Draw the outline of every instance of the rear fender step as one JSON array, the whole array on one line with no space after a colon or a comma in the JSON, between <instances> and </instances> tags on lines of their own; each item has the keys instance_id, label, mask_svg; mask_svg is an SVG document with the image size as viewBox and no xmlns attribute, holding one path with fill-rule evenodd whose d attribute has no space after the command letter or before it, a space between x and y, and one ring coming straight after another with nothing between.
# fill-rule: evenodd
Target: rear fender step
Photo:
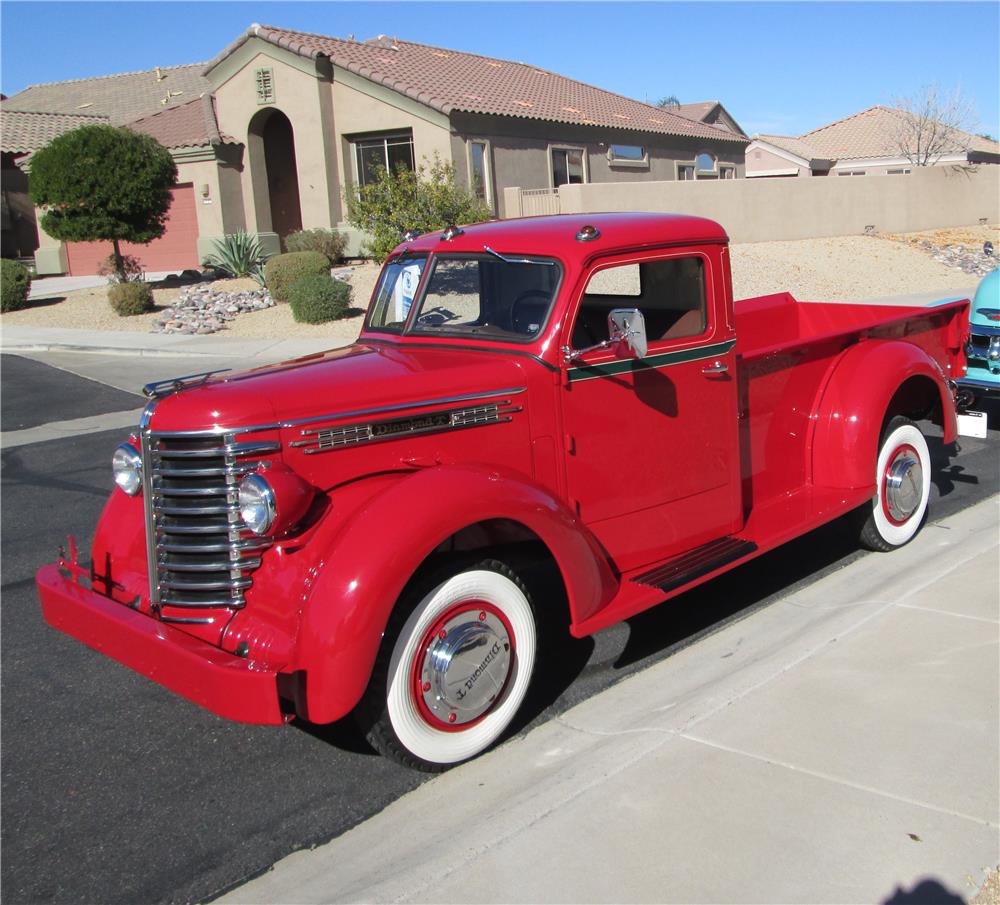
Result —
<instances>
[{"instance_id":1,"label":"rear fender step","mask_svg":"<svg viewBox=\"0 0 1000 905\"><path fill-rule=\"evenodd\" d=\"M666 592L688 583L721 567L737 560L752 555L757 549L757 545L753 542L732 537L724 537L708 543L658 565L632 578L631 583L659 589Z\"/></svg>"}]
</instances>

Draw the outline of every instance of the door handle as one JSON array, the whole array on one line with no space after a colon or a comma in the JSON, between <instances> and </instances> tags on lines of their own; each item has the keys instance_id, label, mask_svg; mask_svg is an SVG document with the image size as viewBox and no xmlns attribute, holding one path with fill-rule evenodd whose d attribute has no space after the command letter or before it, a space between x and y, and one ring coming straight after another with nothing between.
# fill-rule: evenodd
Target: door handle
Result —
<instances>
[{"instance_id":1,"label":"door handle","mask_svg":"<svg viewBox=\"0 0 1000 905\"><path fill-rule=\"evenodd\" d=\"M716 360L713 364L702 369L702 373L706 375L712 375L725 373L729 370L728 365L724 364L722 361Z\"/></svg>"}]
</instances>

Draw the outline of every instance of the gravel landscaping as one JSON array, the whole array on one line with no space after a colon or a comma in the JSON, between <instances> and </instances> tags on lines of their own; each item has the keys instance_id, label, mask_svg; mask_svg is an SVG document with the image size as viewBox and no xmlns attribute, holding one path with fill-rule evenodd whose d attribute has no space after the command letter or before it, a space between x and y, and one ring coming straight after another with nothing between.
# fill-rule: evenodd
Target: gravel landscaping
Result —
<instances>
[{"instance_id":1,"label":"gravel landscaping","mask_svg":"<svg viewBox=\"0 0 1000 905\"><path fill-rule=\"evenodd\" d=\"M857 236L788 241L734 244L731 251L735 298L789 291L800 300L852 300L934 291L946 293L973 288L997 260L982 253L983 242L989 240L1000 250L1000 228L984 226L892 236ZM109 306L106 287L73 291L61 299L43 299L22 310L0 315L0 326L56 327L73 329L157 332L156 323L168 322L184 332L198 332L204 321L218 319L219 335L249 338L352 338L357 336L380 267L374 263L363 263L335 269L335 274L352 285L353 316L322 325L296 324L288 305L281 304L256 310L228 310L265 304L254 280L225 280L185 287L153 288L156 311L133 317L119 317ZM213 299L202 306L211 310L192 313L190 322L177 312L180 297ZM192 331L183 330L187 323L195 324Z\"/></svg>"}]
</instances>

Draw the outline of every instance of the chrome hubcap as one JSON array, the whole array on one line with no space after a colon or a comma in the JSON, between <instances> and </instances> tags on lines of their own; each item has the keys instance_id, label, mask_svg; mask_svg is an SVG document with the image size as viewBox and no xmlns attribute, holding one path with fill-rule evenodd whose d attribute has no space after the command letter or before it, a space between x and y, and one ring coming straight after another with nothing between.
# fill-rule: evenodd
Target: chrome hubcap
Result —
<instances>
[{"instance_id":1,"label":"chrome hubcap","mask_svg":"<svg viewBox=\"0 0 1000 905\"><path fill-rule=\"evenodd\" d=\"M898 451L887 468L885 483L885 500L888 513L893 520L902 522L909 518L920 504L922 493L922 467L915 453L908 448Z\"/></svg>"},{"instance_id":2,"label":"chrome hubcap","mask_svg":"<svg viewBox=\"0 0 1000 905\"><path fill-rule=\"evenodd\" d=\"M513 660L512 642L508 628L498 615L486 609L472 608L458 613L437 626L425 650L418 677L420 695L430 715L450 726L460 727L480 718L493 706L503 691L511 672Z\"/></svg>"}]
</instances>

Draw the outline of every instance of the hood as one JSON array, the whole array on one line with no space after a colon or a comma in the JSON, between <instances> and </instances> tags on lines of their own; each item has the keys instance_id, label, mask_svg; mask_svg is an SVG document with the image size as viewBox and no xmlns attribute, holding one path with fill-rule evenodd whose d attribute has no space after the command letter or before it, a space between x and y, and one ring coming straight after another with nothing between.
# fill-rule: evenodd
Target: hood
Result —
<instances>
[{"instance_id":1,"label":"hood","mask_svg":"<svg viewBox=\"0 0 1000 905\"><path fill-rule=\"evenodd\" d=\"M970 321L973 326L989 327L1000 330L1000 267L986 275L981 282L977 290L970 314Z\"/></svg>"},{"instance_id":2,"label":"hood","mask_svg":"<svg viewBox=\"0 0 1000 905\"><path fill-rule=\"evenodd\" d=\"M151 426L154 431L186 431L244 427L300 421L384 407L414 405L468 394L525 387L524 357L490 352L359 342L340 349L235 374L221 374L199 385L161 399L153 412Z\"/></svg>"}]
</instances>

